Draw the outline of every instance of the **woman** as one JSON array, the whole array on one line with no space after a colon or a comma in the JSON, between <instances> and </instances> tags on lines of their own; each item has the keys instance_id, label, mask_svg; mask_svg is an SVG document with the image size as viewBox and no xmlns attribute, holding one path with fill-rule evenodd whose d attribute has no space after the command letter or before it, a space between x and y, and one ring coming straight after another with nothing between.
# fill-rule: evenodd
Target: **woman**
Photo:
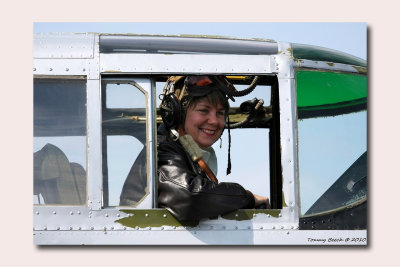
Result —
<instances>
[{"instance_id":1,"label":"woman","mask_svg":"<svg viewBox=\"0 0 400 267\"><path fill-rule=\"evenodd\" d=\"M163 112L163 119L166 127L160 127L159 132L160 139L158 146L158 170L159 182L158 186L159 194L158 199L159 207L167 208L172 214L180 220L196 220L213 217L242 208L251 208L264 204L268 206L268 198L254 194L235 183L214 183L190 156L177 139L177 132L181 136L188 133L202 150L204 157L211 169L216 173L216 161L215 154L211 146L220 138L225 127L229 106L227 98L223 92L228 87L234 87L225 78L212 76L187 76L183 85L181 77L171 82L174 88L171 97L173 104L163 102L160 107ZM172 109L177 109L177 114L172 115L168 113ZM176 118L174 122L167 118L172 117ZM168 81L166 87L171 86Z\"/></svg>"}]
</instances>

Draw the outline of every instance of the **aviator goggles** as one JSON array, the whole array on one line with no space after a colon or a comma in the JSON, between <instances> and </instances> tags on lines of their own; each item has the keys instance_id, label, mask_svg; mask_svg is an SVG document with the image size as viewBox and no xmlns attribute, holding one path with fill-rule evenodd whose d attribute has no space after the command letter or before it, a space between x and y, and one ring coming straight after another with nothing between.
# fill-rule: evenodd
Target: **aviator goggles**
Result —
<instances>
[{"instance_id":1,"label":"aviator goggles","mask_svg":"<svg viewBox=\"0 0 400 267\"><path fill-rule=\"evenodd\" d=\"M221 91L229 97L233 101L235 101L230 92L236 91L235 87L223 76L187 76L184 82L186 89L187 93L191 96L204 96L208 94L213 90L217 89Z\"/></svg>"}]
</instances>

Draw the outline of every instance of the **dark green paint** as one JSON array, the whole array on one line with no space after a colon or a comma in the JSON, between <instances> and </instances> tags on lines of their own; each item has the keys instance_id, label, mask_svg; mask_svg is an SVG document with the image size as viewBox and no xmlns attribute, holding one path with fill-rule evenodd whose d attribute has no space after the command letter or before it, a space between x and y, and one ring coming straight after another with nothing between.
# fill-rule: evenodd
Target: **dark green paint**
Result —
<instances>
[{"instance_id":1,"label":"dark green paint","mask_svg":"<svg viewBox=\"0 0 400 267\"><path fill-rule=\"evenodd\" d=\"M116 222L128 227L133 228L137 227L141 228L150 227L173 226L180 227L180 226L189 227L194 227L198 225L199 221L189 221L181 222L176 219L170 212L164 209L154 209L150 210L120 210L123 212L131 215L131 216L117 220Z\"/></svg>"},{"instance_id":2,"label":"dark green paint","mask_svg":"<svg viewBox=\"0 0 400 267\"><path fill-rule=\"evenodd\" d=\"M239 210L220 216L223 218L229 220L233 220L240 221L249 220L253 219L254 215L257 214L263 214L270 215L273 217L279 217L280 211L281 210L273 210L253 209L248 209L246 210Z\"/></svg>"},{"instance_id":3,"label":"dark green paint","mask_svg":"<svg viewBox=\"0 0 400 267\"><path fill-rule=\"evenodd\" d=\"M130 215L131 216L120 219L115 222L127 227L131 228L135 228L137 227L141 228L152 227L171 226L180 227L195 227L199 225L199 221L187 221L181 222L176 219L170 212L164 209L153 209L151 210L122 210L120 211ZM254 219L253 218L255 214L263 214L270 215L273 217L279 217L280 210L269 210L248 209L244 210L239 210L220 216L223 218L228 220L232 220L241 221Z\"/></svg>"},{"instance_id":4,"label":"dark green paint","mask_svg":"<svg viewBox=\"0 0 400 267\"><path fill-rule=\"evenodd\" d=\"M367 67L367 61L349 54L330 49L321 47L301 44L292 44L293 53L294 59L305 59L319 61L323 61L335 63L340 63L347 64L364 67Z\"/></svg>"}]
</instances>

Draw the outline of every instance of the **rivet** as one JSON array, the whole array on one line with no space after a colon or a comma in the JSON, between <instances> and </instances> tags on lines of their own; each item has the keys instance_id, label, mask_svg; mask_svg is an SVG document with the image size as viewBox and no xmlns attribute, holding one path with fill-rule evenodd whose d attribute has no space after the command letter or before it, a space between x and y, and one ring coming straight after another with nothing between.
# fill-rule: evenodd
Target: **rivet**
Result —
<instances>
[{"instance_id":1,"label":"rivet","mask_svg":"<svg viewBox=\"0 0 400 267\"><path fill-rule=\"evenodd\" d=\"M238 230L238 226L235 226L235 229Z\"/></svg>"},{"instance_id":2,"label":"rivet","mask_svg":"<svg viewBox=\"0 0 400 267\"><path fill-rule=\"evenodd\" d=\"M147 213L146 212L145 217L149 217L149 214Z\"/></svg>"},{"instance_id":3,"label":"rivet","mask_svg":"<svg viewBox=\"0 0 400 267\"><path fill-rule=\"evenodd\" d=\"M226 226L223 226L224 231L226 228Z\"/></svg>"},{"instance_id":4,"label":"rivet","mask_svg":"<svg viewBox=\"0 0 400 267\"><path fill-rule=\"evenodd\" d=\"M77 214L80 215L82 213L79 211L77 211Z\"/></svg>"},{"instance_id":5,"label":"rivet","mask_svg":"<svg viewBox=\"0 0 400 267\"><path fill-rule=\"evenodd\" d=\"M148 227L148 230L151 230L151 227Z\"/></svg>"},{"instance_id":6,"label":"rivet","mask_svg":"<svg viewBox=\"0 0 400 267\"><path fill-rule=\"evenodd\" d=\"M120 214L115 215L118 217L120 217Z\"/></svg>"},{"instance_id":7,"label":"rivet","mask_svg":"<svg viewBox=\"0 0 400 267\"><path fill-rule=\"evenodd\" d=\"M89 229L94 230L94 227L93 226Z\"/></svg>"},{"instance_id":8,"label":"rivet","mask_svg":"<svg viewBox=\"0 0 400 267\"><path fill-rule=\"evenodd\" d=\"M284 229L284 226L281 226L281 229Z\"/></svg>"},{"instance_id":9,"label":"rivet","mask_svg":"<svg viewBox=\"0 0 400 267\"><path fill-rule=\"evenodd\" d=\"M46 231L47 229L47 227L45 227L42 229Z\"/></svg>"},{"instance_id":10,"label":"rivet","mask_svg":"<svg viewBox=\"0 0 400 267\"><path fill-rule=\"evenodd\" d=\"M114 230L114 227L112 225L111 230Z\"/></svg>"},{"instance_id":11,"label":"rivet","mask_svg":"<svg viewBox=\"0 0 400 267\"><path fill-rule=\"evenodd\" d=\"M267 216L269 219L271 215L269 214L267 214Z\"/></svg>"},{"instance_id":12,"label":"rivet","mask_svg":"<svg viewBox=\"0 0 400 267\"><path fill-rule=\"evenodd\" d=\"M161 227L161 230L164 230L164 227Z\"/></svg>"},{"instance_id":13,"label":"rivet","mask_svg":"<svg viewBox=\"0 0 400 267\"><path fill-rule=\"evenodd\" d=\"M105 227L103 227L103 230L106 231L108 229Z\"/></svg>"},{"instance_id":14,"label":"rivet","mask_svg":"<svg viewBox=\"0 0 400 267\"><path fill-rule=\"evenodd\" d=\"M83 228L79 227L78 226L78 230L81 230Z\"/></svg>"},{"instance_id":15,"label":"rivet","mask_svg":"<svg viewBox=\"0 0 400 267\"><path fill-rule=\"evenodd\" d=\"M235 216L236 217L240 216L236 213Z\"/></svg>"},{"instance_id":16,"label":"rivet","mask_svg":"<svg viewBox=\"0 0 400 267\"><path fill-rule=\"evenodd\" d=\"M263 226L261 226L260 228L262 231L263 227Z\"/></svg>"},{"instance_id":17,"label":"rivet","mask_svg":"<svg viewBox=\"0 0 400 267\"><path fill-rule=\"evenodd\" d=\"M176 229L176 226L173 226L173 229Z\"/></svg>"},{"instance_id":18,"label":"rivet","mask_svg":"<svg viewBox=\"0 0 400 267\"><path fill-rule=\"evenodd\" d=\"M69 230L72 230L73 228L74 227L69 227Z\"/></svg>"},{"instance_id":19,"label":"rivet","mask_svg":"<svg viewBox=\"0 0 400 267\"><path fill-rule=\"evenodd\" d=\"M124 227L123 226L123 230L126 230L128 228Z\"/></svg>"},{"instance_id":20,"label":"rivet","mask_svg":"<svg viewBox=\"0 0 400 267\"><path fill-rule=\"evenodd\" d=\"M105 213L105 217L108 217L110 215L106 214Z\"/></svg>"},{"instance_id":21,"label":"rivet","mask_svg":"<svg viewBox=\"0 0 400 267\"><path fill-rule=\"evenodd\" d=\"M33 71L36 71L36 68L33 68Z\"/></svg>"},{"instance_id":22,"label":"rivet","mask_svg":"<svg viewBox=\"0 0 400 267\"><path fill-rule=\"evenodd\" d=\"M71 210L70 215L73 215L73 212Z\"/></svg>"},{"instance_id":23,"label":"rivet","mask_svg":"<svg viewBox=\"0 0 400 267\"><path fill-rule=\"evenodd\" d=\"M276 229L274 225L272 228L272 229Z\"/></svg>"},{"instance_id":24,"label":"rivet","mask_svg":"<svg viewBox=\"0 0 400 267\"><path fill-rule=\"evenodd\" d=\"M251 228L251 226L246 227L250 230Z\"/></svg>"},{"instance_id":25,"label":"rivet","mask_svg":"<svg viewBox=\"0 0 400 267\"><path fill-rule=\"evenodd\" d=\"M289 231L285 233L287 234L288 235L289 235Z\"/></svg>"},{"instance_id":26,"label":"rivet","mask_svg":"<svg viewBox=\"0 0 400 267\"><path fill-rule=\"evenodd\" d=\"M53 71L53 68L49 68L49 71Z\"/></svg>"},{"instance_id":27,"label":"rivet","mask_svg":"<svg viewBox=\"0 0 400 267\"><path fill-rule=\"evenodd\" d=\"M282 214L280 212L279 217L282 217Z\"/></svg>"},{"instance_id":28,"label":"rivet","mask_svg":"<svg viewBox=\"0 0 400 267\"><path fill-rule=\"evenodd\" d=\"M56 230L60 230L60 227L57 227Z\"/></svg>"},{"instance_id":29,"label":"rivet","mask_svg":"<svg viewBox=\"0 0 400 267\"><path fill-rule=\"evenodd\" d=\"M163 217L166 218L168 216L165 214L163 214Z\"/></svg>"},{"instance_id":30,"label":"rivet","mask_svg":"<svg viewBox=\"0 0 400 267\"><path fill-rule=\"evenodd\" d=\"M56 213L56 211L53 211L54 216Z\"/></svg>"},{"instance_id":31,"label":"rivet","mask_svg":"<svg viewBox=\"0 0 400 267\"><path fill-rule=\"evenodd\" d=\"M37 214L35 215L39 215L39 211L34 212Z\"/></svg>"},{"instance_id":32,"label":"rivet","mask_svg":"<svg viewBox=\"0 0 400 267\"><path fill-rule=\"evenodd\" d=\"M68 72L69 70L69 68L64 69Z\"/></svg>"}]
</instances>

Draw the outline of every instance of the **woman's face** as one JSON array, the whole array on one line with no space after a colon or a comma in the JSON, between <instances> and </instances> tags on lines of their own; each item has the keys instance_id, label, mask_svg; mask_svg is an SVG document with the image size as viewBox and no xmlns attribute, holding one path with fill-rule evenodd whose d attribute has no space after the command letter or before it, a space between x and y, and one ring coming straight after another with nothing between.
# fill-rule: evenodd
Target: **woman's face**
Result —
<instances>
[{"instance_id":1,"label":"woman's face","mask_svg":"<svg viewBox=\"0 0 400 267\"><path fill-rule=\"evenodd\" d=\"M185 129L186 133L191 135L198 145L203 149L208 147L218 140L221 135L225 125L225 111L223 107L220 103L216 106L212 105L206 98L198 101L196 105L189 107L186 114L185 125Z\"/></svg>"}]
</instances>

